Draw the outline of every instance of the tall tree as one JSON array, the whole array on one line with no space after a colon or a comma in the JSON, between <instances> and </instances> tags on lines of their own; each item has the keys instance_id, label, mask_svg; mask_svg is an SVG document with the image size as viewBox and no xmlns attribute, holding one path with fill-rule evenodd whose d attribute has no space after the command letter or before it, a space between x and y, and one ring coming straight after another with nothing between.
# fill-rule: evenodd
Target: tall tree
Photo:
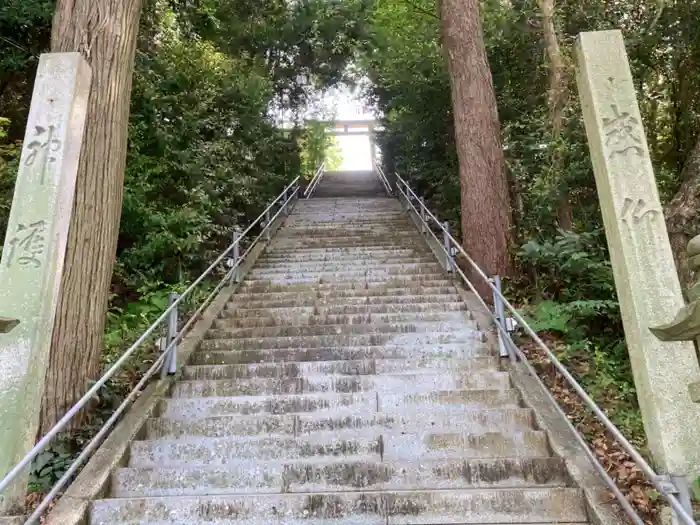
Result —
<instances>
[{"instance_id":1,"label":"tall tree","mask_svg":"<svg viewBox=\"0 0 700 525\"><path fill-rule=\"evenodd\" d=\"M81 52L90 64L93 72L86 127L77 179L75 202L70 228L64 273L53 335L50 363L45 385L40 432L45 433L85 391L89 381L99 372L109 288L116 251L123 194L124 171L127 152L127 132L135 52L142 0L58 0L53 21L51 47L53 52Z\"/></svg>"},{"instance_id":2,"label":"tall tree","mask_svg":"<svg viewBox=\"0 0 700 525\"><path fill-rule=\"evenodd\" d=\"M543 36L548 62L547 66L549 79L548 94L548 111L551 130L551 163L549 168L550 176L554 181L554 185L557 189L557 214L559 227L564 230L571 231L573 224L573 210L568 198L568 193L567 189L560 180L564 173L563 164L564 159L563 154L562 133L564 125L564 111L567 101L567 88L565 64L554 22L555 6L555 0L537 0L541 11L541 23Z\"/></svg>"},{"instance_id":3,"label":"tall tree","mask_svg":"<svg viewBox=\"0 0 700 525\"><path fill-rule=\"evenodd\" d=\"M488 274L507 275L511 269L510 250L512 218L508 183L500 134L500 126L492 77L485 48L478 0L441 0L440 5L443 43L446 51L452 90L452 100L456 142L460 168L462 237L464 247L482 269ZM484 297L490 297L487 285L478 279L473 279Z\"/></svg>"}]
</instances>

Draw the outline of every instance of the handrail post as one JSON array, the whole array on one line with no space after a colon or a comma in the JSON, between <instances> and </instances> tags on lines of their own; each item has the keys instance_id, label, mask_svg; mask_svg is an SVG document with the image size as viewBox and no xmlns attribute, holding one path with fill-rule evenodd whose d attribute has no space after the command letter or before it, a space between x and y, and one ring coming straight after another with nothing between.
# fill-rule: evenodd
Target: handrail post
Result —
<instances>
[{"instance_id":1,"label":"handrail post","mask_svg":"<svg viewBox=\"0 0 700 525\"><path fill-rule=\"evenodd\" d=\"M240 281L240 270L239 266L240 258L240 246L241 232L240 228L236 226L233 232L233 245L232 264L232 268L231 283L234 284Z\"/></svg>"},{"instance_id":2,"label":"handrail post","mask_svg":"<svg viewBox=\"0 0 700 525\"><path fill-rule=\"evenodd\" d=\"M405 199L404 206L406 213L409 213L410 209L410 192L407 182L405 185L404 197Z\"/></svg>"},{"instance_id":3,"label":"handrail post","mask_svg":"<svg viewBox=\"0 0 700 525\"><path fill-rule=\"evenodd\" d=\"M669 474L669 479L674 488L678 499L682 507L692 516L693 512L689 485L687 477L684 475ZM681 521L679 518L678 513L674 511L673 514L673 523L680 523Z\"/></svg>"},{"instance_id":4,"label":"handrail post","mask_svg":"<svg viewBox=\"0 0 700 525\"><path fill-rule=\"evenodd\" d=\"M495 290L493 293L494 315L497 321L504 331L506 328L505 314L502 302L499 295ZM510 357L511 361L512 361L514 357L511 353L506 345L502 331L497 329L499 349L499 355L501 358ZM498 292L501 292L501 279L499 275L495 275L493 278L493 282Z\"/></svg>"},{"instance_id":5,"label":"handrail post","mask_svg":"<svg viewBox=\"0 0 700 525\"><path fill-rule=\"evenodd\" d=\"M450 228L449 224L446 220L443 224L443 238L444 248L446 252L446 260L445 258L446 268L448 273L453 273L454 269L454 263L453 259L449 232Z\"/></svg>"},{"instance_id":6,"label":"handrail post","mask_svg":"<svg viewBox=\"0 0 700 525\"><path fill-rule=\"evenodd\" d=\"M289 209L287 200L288 198L288 191L286 187L285 188L283 192L281 203L282 201L281 207L284 208L284 215L288 215L289 213Z\"/></svg>"},{"instance_id":7,"label":"handrail post","mask_svg":"<svg viewBox=\"0 0 700 525\"><path fill-rule=\"evenodd\" d=\"M425 235L427 232L427 219L425 199L422 196L420 199L420 207L421 229L421 233Z\"/></svg>"},{"instance_id":8,"label":"handrail post","mask_svg":"<svg viewBox=\"0 0 700 525\"><path fill-rule=\"evenodd\" d=\"M265 239L268 243L270 241L271 237L270 211L269 208L266 212L265 217Z\"/></svg>"},{"instance_id":9,"label":"handrail post","mask_svg":"<svg viewBox=\"0 0 700 525\"><path fill-rule=\"evenodd\" d=\"M170 347L177 335L178 315L178 309L177 306L171 310L168 317L167 332L164 349L167 353L163 361L161 372L161 379L165 379L167 375L171 375L175 373L177 369L177 344L173 344L171 349ZM178 293L173 292L168 293L168 305L171 306L179 297Z\"/></svg>"}]
</instances>

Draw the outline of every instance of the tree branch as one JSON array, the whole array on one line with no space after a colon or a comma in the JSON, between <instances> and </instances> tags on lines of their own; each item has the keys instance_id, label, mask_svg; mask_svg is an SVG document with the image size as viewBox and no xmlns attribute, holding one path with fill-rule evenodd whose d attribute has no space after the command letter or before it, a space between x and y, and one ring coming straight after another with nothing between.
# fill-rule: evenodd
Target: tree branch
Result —
<instances>
[{"instance_id":1,"label":"tree branch","mask_svg":"<svg viewBox=\"0 0 700 525\"><path fill-rule=\"evenodd\" d=\"M440 18L437 14L430 12L415 4L412 1L408 0L404 0L404 2L415 10L423 14L434 18L439 20Z\"/></svg>"}]
</instances>

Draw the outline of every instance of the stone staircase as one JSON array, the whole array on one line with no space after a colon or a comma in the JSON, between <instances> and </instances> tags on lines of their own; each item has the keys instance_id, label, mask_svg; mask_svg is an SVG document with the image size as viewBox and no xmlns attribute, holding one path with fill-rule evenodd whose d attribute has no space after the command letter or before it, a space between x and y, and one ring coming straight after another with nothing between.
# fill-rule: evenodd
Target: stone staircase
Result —
<instances>
[{"instance_id":1,"label":"stone staircase","mask_svg":"<svg viewBox=\"0 0 700 525\"><path fill-rule=\"evenodd\" d=\"M131 444L128 465L113 472L110 497L92 503L92 525L239 524L323 525L576 523L588 521L582 490L573 487L562 459L552 455L546 434L535 427L533 413L524 405L458 292L397 202L387 197L342 197L301 200L266 252L221 314L148 425L143 440ZM352 189L329 176L318 188L318 195L344 194L376 195L373 179Z\"/></svg>"},{"instance_id":2,"label":"stone staircase","mask_svg":"<svg viewBox=\"0 0 700 525\"><path fill-rule=\"evenodd\" d=\"M329 171L324 174L321 182L313 193L313 198L349 197L353 198L364 197L387 197L386 193L376 173L372 171L361 171L339 172Z\"/></svg>"}]
</instances>

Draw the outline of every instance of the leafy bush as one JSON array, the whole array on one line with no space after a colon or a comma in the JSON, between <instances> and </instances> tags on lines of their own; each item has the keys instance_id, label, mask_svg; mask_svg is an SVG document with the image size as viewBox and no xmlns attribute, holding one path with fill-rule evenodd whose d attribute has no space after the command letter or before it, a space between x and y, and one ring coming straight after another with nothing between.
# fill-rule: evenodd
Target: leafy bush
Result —
<instances>
[{"instance_id":1,"label":"leafy bush","mask_svg":"<svg viewBox=\"0 0 700 525\"><path fill-rule=\"evenodd\" d=\"M8 118L0 118L0 253L1 253L4 242L14 190L16 175L21 149L21 143L17 142L3 143L3 139L7 138L6 130L10 123Z\"/></svg>"}]
</instances>

